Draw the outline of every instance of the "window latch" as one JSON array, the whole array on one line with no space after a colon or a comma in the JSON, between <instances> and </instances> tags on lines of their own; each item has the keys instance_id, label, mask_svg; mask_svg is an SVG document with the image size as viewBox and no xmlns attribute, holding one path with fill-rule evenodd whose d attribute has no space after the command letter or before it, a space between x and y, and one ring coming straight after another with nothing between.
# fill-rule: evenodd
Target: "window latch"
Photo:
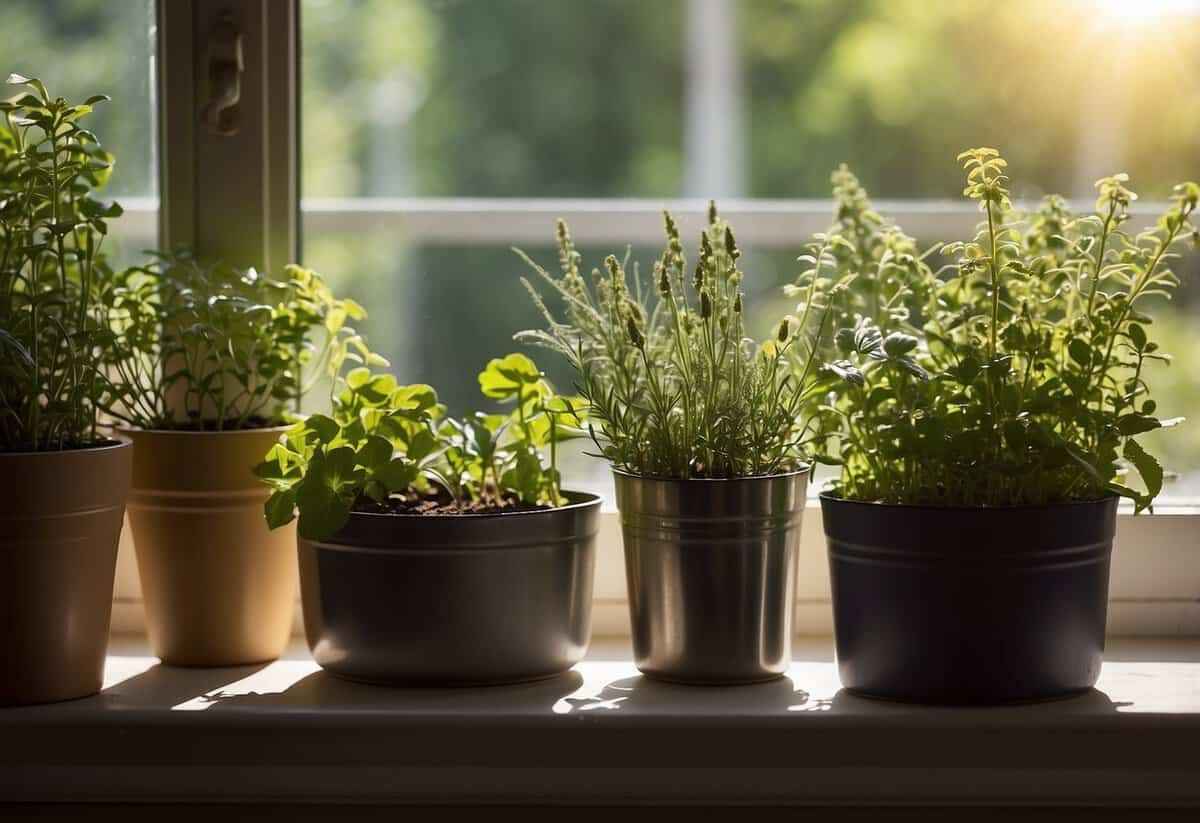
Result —
<instances>
[{"instance_id":1,"label":"window latch","mask_svg":"<svg viewBox=\"0 0 1200 823\"><path fill-rule=\"evenodd\" d=\"M207 46L207 57L209 84L209 100L201 110L201 118L213 134L220 136L232 136L238 132L238 105L240 98L240 81L244 68L242 37L236 26L231 11L224 11L211 31Z\"/></svg>"}]
</instances>

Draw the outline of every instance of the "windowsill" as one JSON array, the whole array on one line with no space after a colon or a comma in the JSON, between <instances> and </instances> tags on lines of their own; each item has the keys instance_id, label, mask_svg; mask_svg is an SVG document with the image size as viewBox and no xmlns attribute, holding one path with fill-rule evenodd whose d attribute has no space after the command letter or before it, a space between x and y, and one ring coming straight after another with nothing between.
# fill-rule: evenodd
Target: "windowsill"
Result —
<instances>
[{"instance_id":1,"label":"windowsill","mask_svg":"<svg viewBox=\"0 0 1200 823\"><path fill-rule=\"evenodd\" d=\"M1039 804L1089 806L1200 806L1195 742L1200 738L1200 640L1133 640L1113 642L1097 689L1077 698L1044 704L988 709L926 708L870 701L840 692L828 638L798 640L789 677L773 683L731 688L689 688L640 679L623 645L601 643L574 672L539 683L493 688L394 690L343 682L321 672L301 646L271 665L220 669L183 669L160 666L136 640L113 643L105 691L97 697L55 705L0 710L0 795L11 801L263 801L660 803L949 804Z\"/></svg>"}]
</instances>

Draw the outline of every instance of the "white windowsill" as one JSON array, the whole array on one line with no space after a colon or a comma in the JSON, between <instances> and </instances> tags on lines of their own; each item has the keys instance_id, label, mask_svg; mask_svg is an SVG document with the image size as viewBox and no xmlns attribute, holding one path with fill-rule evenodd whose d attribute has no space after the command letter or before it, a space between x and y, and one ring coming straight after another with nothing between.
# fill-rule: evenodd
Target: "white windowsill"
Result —
<instances>
[{"instance_id":1,"label":"white windowsill","mask_svg":"<svg viewBox=\"0 0 1200 823\"><path fill-rule=\"evenodd\" d=\"M1200 640L1143 640L1112 643L1097 690L1077 698L1035 705L987 709L926 708L868 701L841 692L827 639L800 640L788 678L773 683L731 688L695 688L656 683L637 676L624 644L600 644L573 672L539 683L493 688L397 690L348 683L322 673L301 646L270 666L185 670L158 665L137 641L116 641L110 654L106 691L94 698L47 706L0 710L0 795L10 801L200 801L484 803L771 803L868 805L873 803L1200 807L1196 741L1200 738Z\"/></svg>"}]
</instances>

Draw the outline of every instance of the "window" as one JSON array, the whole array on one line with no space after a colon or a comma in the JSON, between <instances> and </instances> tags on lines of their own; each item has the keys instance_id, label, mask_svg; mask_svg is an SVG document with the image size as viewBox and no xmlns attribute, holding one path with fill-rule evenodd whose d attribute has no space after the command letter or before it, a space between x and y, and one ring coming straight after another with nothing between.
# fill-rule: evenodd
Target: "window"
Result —
<instances>
[{"instance_id":1,"label":"window","mask_svg":"<svg viewBox=\"0 0 1200 823\"><path fill-rule=\"evenodd\" d=\"M1013 164L1015 193L1030 200L1056 190L1086 205L1098 176L1127 170L1149 216L1174 183L1200 166L1200 2L1185 0L1039 2L772 0L598 0L568 4L550 0L301 0L302 219L304 260L353 290L371 309L366 332L405 379L435 383L455 411L476 402L474 377L487 358L505 349L513 331L539 322L516 282L524 266L507 248L515 243L549 265L554 216L569 217L589 264L632 241L635 259L647 261L658 243L658 210L663 204L695 216L703 204L679 199L717 196L742 228L752 316L764 327L788 306L779 287L791 279L800 244L828 224L828 174L840 161L849 163L886 211L920 239L968 235L977 215L959 199L962 177L954 155L969 145L998 145ZM1161 408L1184 414L1200 402L1200 358L1189 343L1200 333L1200 285L1192 284L1162 316L1161 339L1178 360L1158 383ZM1171 433L1170 456L1181 476L1168 487L1167 498L1200 497L1200 425ZM607 473L598 463L580 463L601 486ZM552 356L541 358L553 376L568 382ZM1195 281L1200 257L1194 254L1183 266Z\"/></svg>"},{"instance_id":2,"label":"window","mask_svg":"<svg viewBox=\"0 0 1200 823\"><path fill-rule=\"evenodd\" d=\"M661 246L660 208L671 207L687 236L695 236L710 194L735 221L752 291L747 309L763 328L787 306L781 287L793 278L800 245L830 222L827 175L842 160L852 165L884 210L920 239L969 236L979 215L961 200L956 152L969 145L999 144L1018 173L1014 189L1025 199L1058 189L1086 208L1094 178L1127 170L1141 196L1136 220L1148 220L1176 177L1197 177L1200 148L1200 0L1013 0L1007 3L905 0L409 0L162 0L156 5L163 131L164 243L187 239L244 263L300 257L369 308L365 331L403 380L432 382L457 414L479 402L475 377L488 359L509 348L511 333L539 322L516 282L524 270L510 244L550 264L555 217L566 217L589 264L632 243L633 258L645 261ZM1196 631L1195 499L1200 499L1200 423L1174 431L1165 452L1181 474L1158 508L1178 516L1121 517L1113 572L1109 630L1116 634L1182 634ZM1159 335L1178 360L1157 384L1162 412L1189 415L1200 403L1200 254L1183 261L1186 281ZM195 116L206 93L206 40L224 8L231 9L244 38L246 71L237 138L214 138ZM797 620L801 633L830 632L829 590L819 512L809 509L802 534ZM617 517L604 516L597 570L595 631L600 636L628 631ZM117 628L141 628L136 573L127 552L118 583ZM570 486L603 492L611 487L605 463L575 455L563 468ZM88 2L33 3L12 6L52 29ZM149 55L110 46L102 59L136 62L146 83L142 113L126 118L150 128ZM107 15L88 34L134 20L140 38L153 20L148 2L137 1L145 17ZM152 229L157 206L149 173L141 224ZM571 378L551 355L541 362L563 388ZM154 165L149 142L144 160L122 151L121 165ZM89 70L75 66L63 82L86 82Z\"/></svg>"},{"instance_id":3,"label":"window","mask_svg":"<svg viewBox=\"0 0 1200 823\"><path fill-rule=\"evenodd\" d=\"M120 201L127 213L122 219L113 221L108 254L113 262L130 263L140 259L142 251L157 245L158 178L157 171L157 119L154 95L154 0L127 0L118 4L99 0L9 0L4 6L0 38L1 68L5 77L14 72L43 79L52 94L80 101L99 91L109 94L113 100L98 104L89 125L118 156L112 179L100 196Z\"/></svg>"}]
</instances>

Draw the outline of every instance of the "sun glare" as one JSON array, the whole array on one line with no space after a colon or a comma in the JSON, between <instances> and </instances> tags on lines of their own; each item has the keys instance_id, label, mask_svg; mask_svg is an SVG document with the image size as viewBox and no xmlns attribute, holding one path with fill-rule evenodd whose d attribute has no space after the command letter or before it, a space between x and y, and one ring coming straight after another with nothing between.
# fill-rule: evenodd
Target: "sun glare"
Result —
<instances>
[{"instance_id":1,"label":"sun glare","mask_svg":"<svg viewBox=\"0 0 1200 823\"><path fill-rule=\"evenodd\" d=\"M1097 0L1101 13L1114 22L1125 24L1131 23L1144 24L1164 22L1173 16L1189 16L1200 15L1200 0Z\"/></svg>"}]
</instances>

